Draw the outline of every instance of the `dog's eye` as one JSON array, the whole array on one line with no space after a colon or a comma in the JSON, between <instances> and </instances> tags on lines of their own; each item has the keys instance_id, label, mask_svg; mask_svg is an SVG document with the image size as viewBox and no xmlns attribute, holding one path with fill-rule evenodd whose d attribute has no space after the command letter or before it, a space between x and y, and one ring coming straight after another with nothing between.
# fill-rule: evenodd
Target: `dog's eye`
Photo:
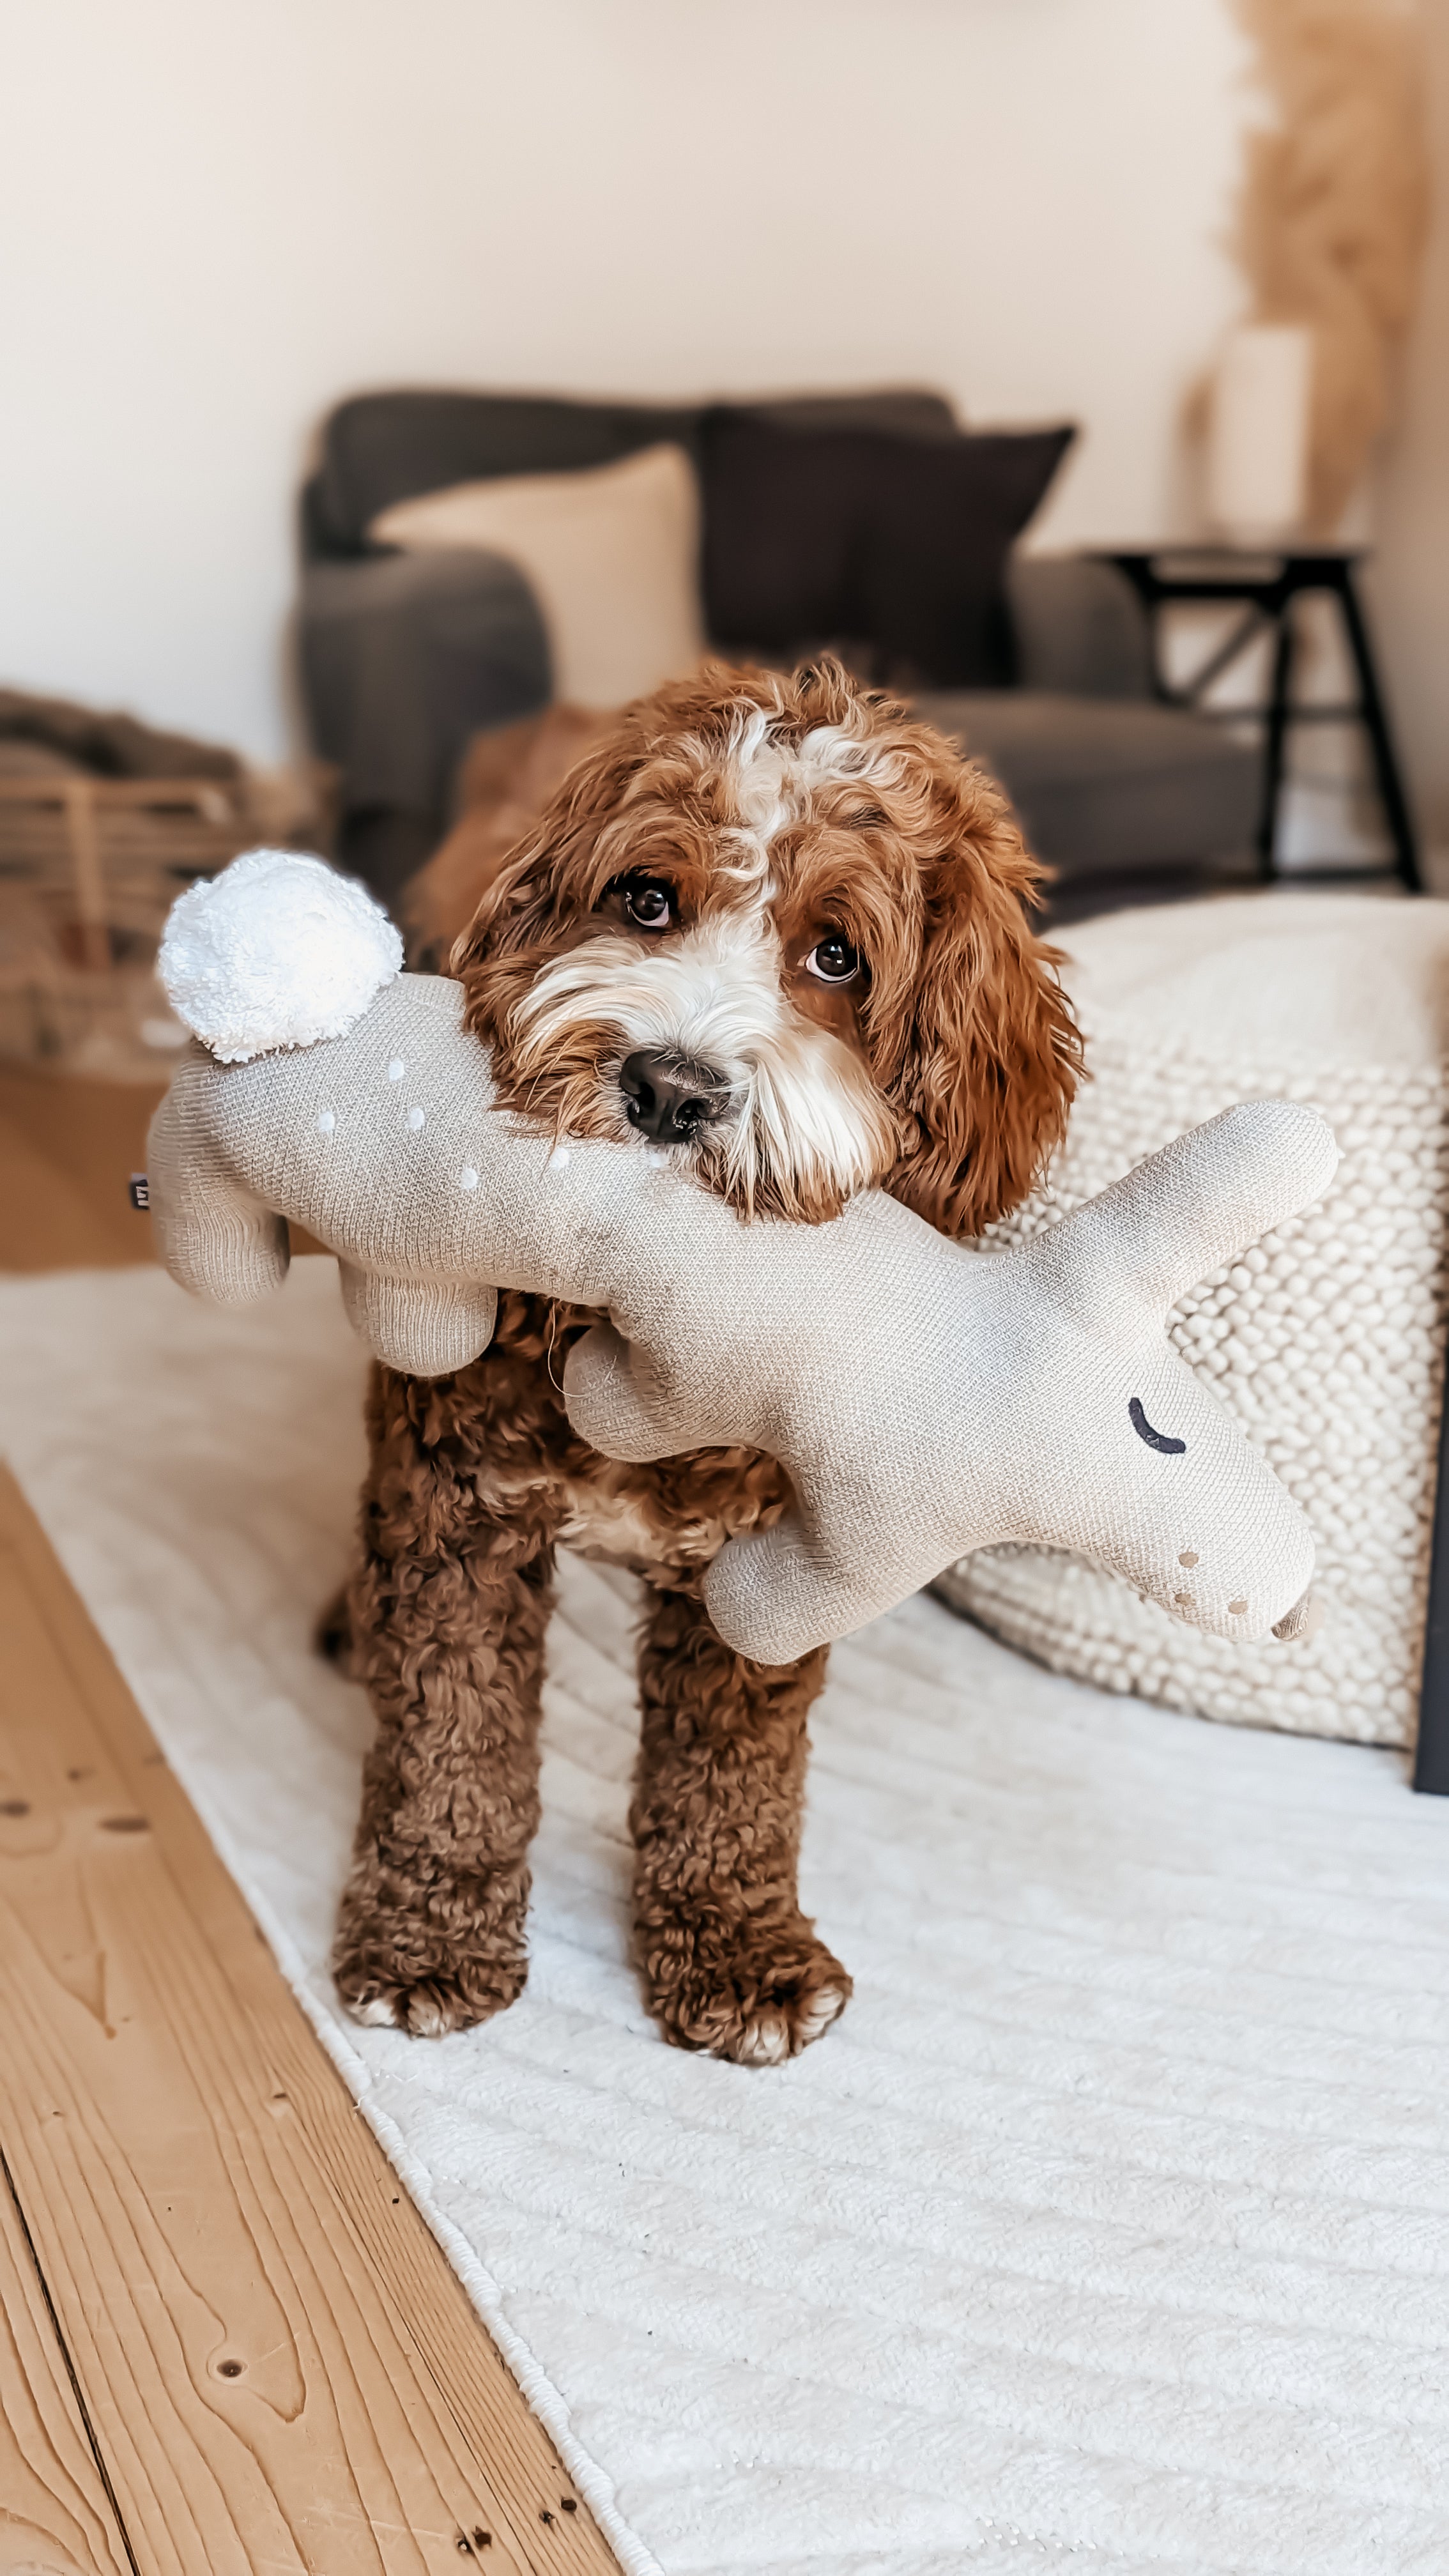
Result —
<instances>
[{"instance_id":1,"label":"dog's eye","mask_svg":"<svg viewBox=\"0 0 1449 2576\"><path fill-rule=\"evenodd\" d=\"M658 880L637 876L624 880L622 888L624 908L627 918L637 926L652 931L667 929L674 918L675 900L672 889Z\"/></svg>"},{"instance_id":2,"label":"dog's eye","mask_svg":"<svg viewBox=\"0 0 1449 2576\"><path fill-rule=\"evenodd\" d=\"M844 984L853 980L860 970L860 959L857 949L841 933L832 931L827 933L805 959L806 971L816 979L828 984Z\"/></svg>"}]
</instances>

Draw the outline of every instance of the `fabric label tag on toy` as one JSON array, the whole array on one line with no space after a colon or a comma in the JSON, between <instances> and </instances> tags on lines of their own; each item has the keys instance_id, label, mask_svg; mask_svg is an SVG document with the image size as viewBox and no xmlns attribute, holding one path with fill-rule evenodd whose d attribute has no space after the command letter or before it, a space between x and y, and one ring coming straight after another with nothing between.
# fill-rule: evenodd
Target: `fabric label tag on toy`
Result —
<instances>
[{"instance_id":1,"label":"fabric label tag on toy","mask_svg":"<svg viewBox=\"0 0 1449 2576\"><path fill-rule=\"evenodd\" d=\"M131 1173L129 1180L129 1196L132 1207L139 1212L147 1212L149 1208L149 1190L148 1175L144 1173Z\"/></svg>"}]
</instances>

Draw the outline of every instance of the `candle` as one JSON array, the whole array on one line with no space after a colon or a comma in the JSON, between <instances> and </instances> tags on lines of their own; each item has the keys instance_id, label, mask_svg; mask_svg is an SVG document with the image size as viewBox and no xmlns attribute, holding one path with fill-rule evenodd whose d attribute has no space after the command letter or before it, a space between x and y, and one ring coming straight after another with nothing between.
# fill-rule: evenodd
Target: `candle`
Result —
<instances>
[{"instance_id":1,"label":"candle","mask_svg":"<svg viewBox=\"0 0 1449 2576\"><path fill-rule=\"evenodd\" d=\"M1306 325L1251 325L1233 330L1225 344L1213 378L1207 441L1207 502L1212 522L1229 540L1246 545L1291 538L1300 528L1304 513L1314 336Z\"/></svg>"}]
</instances>

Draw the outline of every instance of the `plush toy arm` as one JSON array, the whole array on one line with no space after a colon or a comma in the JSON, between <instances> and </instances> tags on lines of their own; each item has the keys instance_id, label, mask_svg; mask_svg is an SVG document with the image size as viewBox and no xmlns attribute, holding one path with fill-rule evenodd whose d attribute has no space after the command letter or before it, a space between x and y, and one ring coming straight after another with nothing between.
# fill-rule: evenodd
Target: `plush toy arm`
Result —
<instances>
[{"instance_id":1,"label":"plush toy arm","mask_svg":"<svg viewBox=\"0 0 1449 2576\"><path fill-rule=\"evenodd\" d=\"M635 1464L651 1463L693 1445L710 1445L707 1431L695 1431L681 1419L679 1389L671 1400L660 1401L641 1378L641 1353L610 1325L590 1329L570 1350L564 1367L564 1392L570 1423L582 1438L608 1458Z\"/></svg>"},{"instance_id":2,"label":"plush toy arm","mask_svg":"<svg viewBox=\"0 0 1449 2576\"><path fill-rule=\"evenodd\" d=\"M705 1603L717 1632L733 1650L769 1665L785 1665L890 1609L944 1568L934 1561L900 1571L876 1551L853 1562L834 1562L811 1548L803 1523L792 1515L762 1534L730 1541L707 1570L703 1587Z\"/></svg>"},{"instance_id":3,"label":"plush toy arm","mask_svg":"<svg viewBox=\"0 0 1449 2576\"><path fill-rule=\"evenodd\" d=\"M191 1063L180 1068L152 1121L148 1136L147 1159L151 1219L161 1260L174 1279L191 1293L224 1304L247 1303L280 1287L290 1266L290 1240L286 1219L268 1210L243 1188L221 1160L201 1108L211 1068L198 1050Z\"/></svg>"},{"instance_id":4,"label":"plush toy arm","mask_svg":"<svg viewBox=\"0 0 1449 2576\"><path fill-rule=\"evenodd\" d=\"M470 1365L487 1348L495 1328L497 1297L492 1287L465 1279L418 1278L370 1271L339 1257L339 1275L345 1310L356 1332L386 1366L412 1376L446 1376Z\"/></svg>"}]
</instances>

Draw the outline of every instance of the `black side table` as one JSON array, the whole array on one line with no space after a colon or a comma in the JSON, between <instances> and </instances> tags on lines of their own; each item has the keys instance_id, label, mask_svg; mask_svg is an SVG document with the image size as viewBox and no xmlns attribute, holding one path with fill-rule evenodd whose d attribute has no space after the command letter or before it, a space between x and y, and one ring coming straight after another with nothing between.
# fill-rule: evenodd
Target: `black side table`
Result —
<instances>
[{"instance_id":1,"label":"black side table","mask_svg":"<svg viewBox=\"0 0 1449 2576\"><path fill-rule=\"evenodd\" d=\"M1207 688L1269 627L1275 636L1270 696L1262 707L1221 711L1225 721L1253 716L1265 725L1264 793L1257 843L1262 876L1276 876L1275 849L1289 727L1310 722L1355 722L1363 728L1370 746L1375 784L1394 849L1394 870L1410 892L1424 890L1417 841L1355 577L1364 549L1301 545L1290 550L1170 547L1092 550L1127 576L1147 610L1153 634L1154 685L1161 700L1200 711ZM1344 704L1295 703L1292 692L1295 653L1294 602L1308 593L1327 594L1338 606L1357 684L1358 697ZM1157 649L1157 612L1165 603L1240 603L1245 613L1185 687L1168 686Z\"/></svg>"},{"instance_id":2,"label":"black side table","mask_svg":"<svg viewBox=\"0 0 1449 2576\"><path fill-rule=\"evenodd\" d=\"M1437 1497L1433 1534L1418 1731L1413 1785L1419 1792L1449 1797L1449 1409L1447 1405L1441 1419Z\"/></svg>"}]
</instances>

